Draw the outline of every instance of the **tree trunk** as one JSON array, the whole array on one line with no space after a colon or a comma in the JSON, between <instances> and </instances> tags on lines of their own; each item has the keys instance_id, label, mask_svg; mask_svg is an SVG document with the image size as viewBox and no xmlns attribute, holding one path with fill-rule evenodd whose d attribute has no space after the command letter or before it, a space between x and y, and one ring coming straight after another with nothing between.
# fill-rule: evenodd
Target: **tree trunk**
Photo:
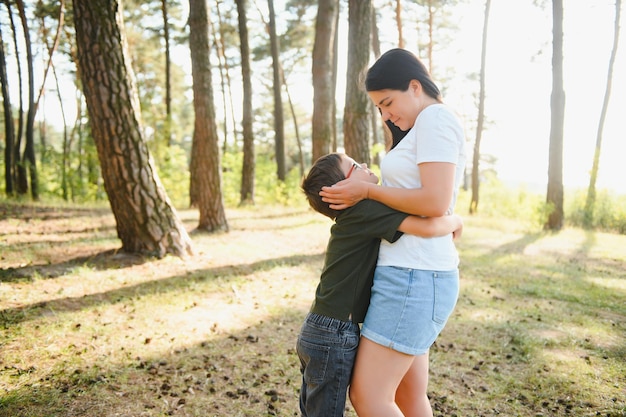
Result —
<instances>
[{"instance_id":1,"label":"tree trunk","mask_svg":"<svg viewBox=\"0 0 626 417\"><path fill-rule=\"evenodd\" d=\"M212 30L213 34L214 44L218 61L222 99L223 113L224 117L223 126L223 139L222 154L225 155L228 150L228 137L229 115L230 115L233 133L233 151L237 151L237 136L236 121L234 109L234 104L232 90L232 83L230 77L230 69L226 55L226 48L225 39L227 35L224 30L227 25L222 18L219 6L220 6L221 0L215 0L215 9L218 20L217 25L217 30Z\"/></svg>"},{"instance_id":2,"label":"tree trunk","mask_svg":"<svg viewBox=\"0 0 626 417\"><path fill-rule=\"evenodd\" d=\"M218 60L217 65L219 70L220 80L220 85L223 119L222 127L223 139L221 151L223 155L226 155L228 151L228 96L226 92L226 86L225 63L222 62L225 57L219 42L217 31L211 21L209 21L209 31L212 35L213 42L212 45L214 46ZM216 0L215 7L217 11L218 21L217 26L222 27L221 16L219 10L219 0ZM234 145L233 151L236 151L236 139Z\"/></svg>"},{"instance_id":3,"label":"tree trunk","mask_svg":"<svg viewBox=\"0 0 626 417\"><path fill-rule=\"evenodd\" d=\"M189 22L190 30L190 47L192 66L193 87L195 118L191 162L191 188L195 190L200 217L197 229L210 232L222 230L228 232L228 224L226 219L221 188L221 178L220 157L213 96L211 70L209 55L209 26L207 5L206 0L190 0Z\"/></svg>"},{"instance_id":4,"label":"tree trunk","mask_svg":"<svg viewBox=\"0 0 626 417\"><path fill-rule=\"evenodd\" d=\"M116 222L118 236L122 242L122 249L127 252L155 255L161 257L168 253L181 256L193 253L191 241L169 200L161 183L142 133L140 108L134 77L128 56L126 41L124 36L121 4L114 0L74 0L73 5L78 53L78 64L91 124L91 130L99 157L104 183Z\"/></svg>"},{"instance_id":5,"label":"tree trunk","mask_svg":"<svg viewBox=\"0 0 626 417\"><path fill-rule=\"evenodd\" d=\"M369 98L360 84L361 75L369 62L371 19L371 0L349 0L349 19L348 52L346 94L344 113L344 144L347 154L359 162L370 163L370 155L368 143L369 139Z\"/></svg>"},{"instance_id":6,"label":"tree trunk","mask_svg":"<svg viewBox=\"0 0 626 417\"><path fill-rule=\"evenodd\" d=\"M63 138L61 171L62 175L61 185L63 198L65 201L69 201L68 173L70 169L70 164L71 138L68 134L68 129L64 106L59 82L59 78L54 65L52 65L53 74L56 87L57 97L59 104L59 108L63 125Z\"/></svg>"},{"instance_id":7,"label":"tree trunk","mask_svg":"<svg viewBox=\"0 0 626 417\"><path fill-rule=\"evenodd\" d=\"M165 94L166 116L165 130L164 135L166 140L166 144L168 147L172 145L172 129L171 88L171 76L170 39L168 17L167 0L162 0L161 5L161 9L163 21L163 27L164 31L163 34L165 46Z\"/></svg>"},{"instance_id":8,"label":"tree trunk","mask_svg":"<svg viewBox=\"0 0 626 417\"><path fill-rule=\"evenodd\" d=\"M434 31L434 22L435 8L433 4L433 0L428 0L428 40L429 38L427 55L428 57L429 73L434 74L433 52L434 46L434 39L433 35Z\"/></svg>"},{"instance_id":9,"label":"tree trunk","mask_svg":"<svg viewBox=\"0 0 626 417\"><path fill-rule=\"evenodd\" d=\"M13 196L15 191L14 186L14 170L15 166L13 156L14 156L15 134L11 103L8 82L8 78L6 68L6 62L2 32L0 26L0 85L3 101L4 126L5 130L5 150L4 154L5 170L5 192L7 196Z\"/></svg>"},{"instance_id":10,"label":"tree trunk","mask_svg":"<svg viewBox=\"0 0 626 417\"><path fill-rule=\"evenodd\" d=\"M482 45L480 79L479 106L475 140L473 152L472 175L472 192L469 213L472 214L477 213L478 209L480 180L479 176L480 172L480 147L484 122L485 87L485 73L487 46L487 37L489 16L491 0L486 0L485 6Z\"/></svg>"},{"instance_id":11,"label":"tree trunk","mask_svg":"<svg viewBox=\"0 0 626 417\"><path fill-rule=\"evenodd\" d=\"M59 46L61 35L64 31L65 5L65 0L59 0L59 7L58 23L52 45L48 45L47 36L44 37L48 54L48 59L46 63L40 89L35 104L35 109L39 109L39 104L44 94L46 82L50 70L52 70L55 79L57 96L59 99L59 108L61 113L63 125L63 151L61 173L61 187L63 198L66 202L68 198L66 160L67 128L63 104L56 71L53 62L53 57ZM46 143L46 123L45 119L40 124L40 135L41 151L40 158L42 166L45 166L47 162L46 158L47 156L46 151L48 147ZM44 15L40 15L40 21L41 29L46 26Z\"/></svg>"},{"instance_id":12,"label":"tree trunk","mask_svg":"<svg viewBox=\"0 0 626 417\"><path fill-rule=\"evenodd\" d=\"M337 12L334 26L335 28L335 34L333 42L332 82L332 95L333 99L331 103L332 109L332 114L331 118L332 122L332 141L331 150L336 153L337 149L337 139L338 135L337 128L337 111L336 94L338 74L339 50L339 20L341 11L339 8L338 14Z\"/></svg>"},{"instance_id":13,"label":"tree trunk","mask_svg":"<svg viewBox=\"0 0 626 417\"><path fill-rule=\"evenodd\" d=\"M282 78L280 72L280 52L279 43L276 31L275 13L273 0L268 0L269 16L270 43L272 56L273 78L274 110L275 146L275 155L277 166L277 176L278 180L284 182L286 178L286 164L284 126L284 120L281 90L282 84Z\"/></svg>"},{"instance_id":14,"label":"tree trunk","mask_svg":"<svg viewBox=\"0 0 626 417\"><path fill-rule=\"evenodd\" d=\"M294 126L295 135L297 148L298 148L298 155L300 171L300 178L304 177L304 156L302 146L302 142L300 136L298 123L296 113L286 80L284 76L284 72L281 66L282 79L282 83L285 88L285 91L287 95L288 103Z\"/></svg>"},{"instance_id":15,"label":"tree trunk","mask_svg":"<svg viewBox=\"0 0 626 417\"><path fill-rule=\"evenodd\" d=\"M238 13L238 22L240 43L241 65L243 88L243 111L242 118L243 140L243 156L242 173L240 193L240 204L254 204L254 198L255 154L253 124L252 94L250 56L247 22L247 0L236 0Z\"/></svg>"},{"instance_id":16,"label":"tree trunk","mask_svg":"<svg viewBox=\"0 0 626 417\"><path fill-rule=\"evenodd\" d=\"M220 22L218 29L220 34L218 44L219 42L218 56L221 56L221 61L223 62L223 66L225 78L225 86L228 93L228 97L224 99L225 104L228 103L229 111L224 108L225 122L226 127L227 114L230 114L231 124L233 127L233 141L236 151L238 142L237 137L236 121L232 88L232 81L230 77L230 66L226 54L226 50L227 46L225 41L228 37L227 28L229 26L222 21L221 13L219 7L221 0L216 0L216 11ZM225 139L228 131L225 127Z\"/></svg>"},{"instance_id":17,"label":"tree trunk","mask_svg":"<svg viewBox=\"0 0 626 417\"><path fill-rule=\"evenodd\" d=\"M34 142L34 125L36 109L34 94L34 69L32 51L28 23L26 17L23 0L16 0L24 34L25 48L26 48L29 86L28 93L28 102L29 106L27 114L25 144L24 153L21 159L21 163L24 168L28 170L30 181L31 196L33 200L39 200L38 186L39 188L38 180ZM27 184L26 178L23 178L21 184Z\"/></svg>"},{"instance_id":18,"label":"tree trunk","mask_svg":"<svg viewBox=\"0 0 626 417\"><path fill-rule=\"evenodd\" d=\"M339 0L319 0L315 31L315 36L312 59L312 80L314 93L313 98L312 133L312 162L331 151L333 120L333 102L334 98L333 77L333 57L336 26L336 16L339 12Z\"/></svg>"},{"instance_id":19,"label":"tree trunk","mask_svg":"<svg viewBox=\"0 0 626 417\"><path fill-rule=\"evenodd\" d=\"M563 159L564 116L565 102L565 94L563 86L563 0L553 0L553 49L552 66L553 84L551 98L551 122L548 179L547 196L546 200L551 209L550 213L544 228L548 230L560 230L563 225Z\"/></svg>"},{"instance_id":20,"label":"tree trunk","mask_svg":"<svg viewBox=\"0 0 626 417\"><path fill-rule=\"evenodd\" d=\"M402 9L401 0L396 0L395 16L396 20L396 24L398 32L398 48L404 48L403 30L402 19Z\"/></svg>"},{"instance_id":21,"label":"tree trunk","mask_svg":"<svg viewBox=\"0 0 626 417\"><path fill-rule=\"evenodd\" d=\"M380 112L371 100L369 102L370 120L372 131L372 143L373 149L378 149L377 145L382 142L384 146L387 141L387 130L383 126L382 130L380 126L385 124L381 123ZM372 9L371 16L371 45L375 60L379 58L381 54L381 49L379 32L377 24L377 14L376 10ZM381 162L381 151L376 151L372 156L372 164L380 166ZM381 141L379 133L382 133L383 140Z\"/></svg>"},{"instance_id":22,"label":"tree trunk","mask_svg":"<svg viewBox=\"0 0 626 417\"><path fill-rule=\"evenodd\" d=\"M23 84L21 60L19 57L19 43L17 37L17 32L10 3L6 1L2 3L6 5L12 33L12 39L14 46L18 79L18 103L19 101L18 112L17 131L15 137L12 160L14 165L13 171L15 190L18 195L25 195L28 191L28 182L26 168L21 159L21 154L23 131L23 119L24 115L23 96Z\"/></svg>"},{"instance_id":23,"label":"tree trunk","mask_svg":"<svg viewBox=\"0 0 626 417\"><path fill-rule=\"evenodd\" d=\"M616 0L615 6L616 10L614 30L613 49L610 57L607 81L602 109L597 134L596 143L589 185L584 212L584 226L590 229L593 225L594 209L596 197L596 184L599 167L604 124L606 117L612 86L613 70L619 42L621 9L621 0Z\"/></svg>"}]
</instances>

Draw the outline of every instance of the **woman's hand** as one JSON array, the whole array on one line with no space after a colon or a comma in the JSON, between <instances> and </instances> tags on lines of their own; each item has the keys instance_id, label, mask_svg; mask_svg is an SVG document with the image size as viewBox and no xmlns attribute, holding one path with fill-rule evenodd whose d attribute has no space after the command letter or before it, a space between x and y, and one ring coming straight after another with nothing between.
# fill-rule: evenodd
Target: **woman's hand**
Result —
<instances>
[{"instance_id":1,"label":"woman's hand","mask_svg":"<svg viewBox=\"0 0 626 417\"><path fill-rule=\"evenodd\" d=\"M360 201L368 197L368 188L371 184L364 181L345 179L331 186L323 187L320 193L324 202L330 203L330 208L336 210L342 210L353 206Z\"/></svg>"}]
</instances>

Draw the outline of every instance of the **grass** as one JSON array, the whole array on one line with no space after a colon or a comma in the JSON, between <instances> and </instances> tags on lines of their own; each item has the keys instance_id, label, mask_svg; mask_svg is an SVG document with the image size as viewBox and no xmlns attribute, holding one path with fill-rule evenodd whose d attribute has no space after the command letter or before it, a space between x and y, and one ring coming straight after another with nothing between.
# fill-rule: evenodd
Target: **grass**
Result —
<instances>
[{"instance_id":1,"label":"grass","mask_svg":"<svg viewBox=\"0 0 626 417\"><path fill-rule=\"evenodd\" d=\"M192 234L197 255L185 260L172 257L149 259L119 253L113 217L108 210L34 206L0 206L0 416L298 416L299 365L294 347L296 336L317 284L330 224L325 218L302 207L263 207L227 210L231 232L212 235ZM514 220L467 216L463 238L458 245L461 256L461 294L456 311L431 352L431 379L429 393L436 416L599 416L626 417L626 236L568 228L557 234L541 232ZM198 219L195 211L180 212L190 232ZM355 415L348 403L346 416Z\"/></svg>"}]
</instances>

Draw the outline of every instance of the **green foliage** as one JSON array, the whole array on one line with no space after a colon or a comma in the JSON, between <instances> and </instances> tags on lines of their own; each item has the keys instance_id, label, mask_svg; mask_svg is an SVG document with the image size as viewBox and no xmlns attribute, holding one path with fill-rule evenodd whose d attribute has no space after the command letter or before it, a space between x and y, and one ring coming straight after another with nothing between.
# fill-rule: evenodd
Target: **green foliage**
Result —
<instances>
[{"instance_id":1,"label":"green foliage","mask_svg":"<svg viewBox=\"0 0 626 417\"><path fill-rule=\"evenodd\" d=\"M106 201L107 197L104 189L95 147L90 136L75 142L65 162L66 170L64 180L63 169L62 139L59 132L49 129L47 136L49 143L43 153L39 144L37 151L46 160L38 162L38 171L40 183L40 195L44 200L53 201L65 200L80 203ZM488 218L514 219L523 223L531 230L540 230L551 211L544 194L522 187L512 187L499 181L494 174L486 173L485 178L481 184L478 211L481 216ZM290 165L286 182L278 182L271 141L258 143L255 171L255 205L300 206L304 201L300 187L301 176L297 160L293 158L289 160ZM163 142L151 142L152 151L160 179L171 201L178 207L188 206L189 186L188 150L179 145L166 146ZM598 190L591 225L592 229L626 234L626 195L619 195L606 190ZM240 204L240 192L243 155L239 149L222 155L222 190L225 206L236 207ZM565 219L567 226L584 227L587 189L567 189L565 193ZM456 207L459 213L466 214L472 192L461 189ZM4 169L0 169L0 182L4 185ZM371 166L373 170L378 173L378 166Z\"/></svg>"},{"instance_id":2,"label":"green foliage","mask_svg":"<svg viewBox=\"0 0 626 417\"><path fill-rule=\"evenodd\" d=\"M189 188L190 180L189 165L186 151L181 146L173 145L166 148L161 146L162 151L155 155L156 164L158 168L158 174L169 198L176 207L185 207L189 205Z\"/></svg>"},{"instance_id":3,"label":"green foliage","mask_svg":"<svg viewBox=\"0 0 626 417\"><path fill-rule=\"evenodd\" d=\"M487 178L481 185L478 212L485 217L515 219L523 222L532 227L542 227L551 211L550 206L545 200L545 195L531 191L522 186L517 188L505 185L493 176ZM626 195L617 195L606 190L601 190L597 193L592 225L592 229L614 232L626 235ZM577 227L584 227L587 189L570 189L565 191L565 220L567 225ZM465 212L471 197L471 191L461 191L457 204L457 211Z\"/></svg>"},{"instance_id":4,"label":"green foliage","mask_svg":"<svg viewBox=\"0 0 626 417\"><path fill-rule=\"evenodd\" d=\"M243 155L238 152L228 152L222 155L222 191L225 205L233 207L239 204L239 193L241 182L242 161Z\"/></svg>"},{"instance_id":5,"label":"green foliage","mask_svg":"<svg viewBox=\"0 0 626 417\"><path fill-rule=\"evenodd\" d=\"M289 169L285 182L280 182L277 178L275 162L271 155L265 152L256 156L255 177L255 204L274 204L292 206L297 206L304 201L300 186L301 179L298 167L294 166ZM243 154L239 152L228 152L222 156L222 188L225 205L233 207L239 205Z\"/></svg>"},{"instance_id":6,"label":"green foliage","mask_svg":"<svg viewBox=\"0 0 626 417\"><path fill-rule=\"evenodd\" d=\"M47 145L44 149L41 145L41 139L36 138L36 154L41 155L37 165L39 180L39 188L40 196L46 199L70 201L80 203L106 200L107 196L103 186L99 163L96 148L91 137L87 136L82 139L73 139L74 144L68 152L65 159L63 155L63 136L52 126L48 126L46 136Z\"/></svg>"},{"instance_id":7,"label":"green foliage","mask_svg":"<svg viewBox=\"0 0 626 417\"><path fill-rule=\"evenodd\" d=\"M616 195L605 189L597 191L591 224L591 228L606 231L614 231L622 234L626 234L626 195ZM566 194L565 205L566 219L568 223L574 226L581 227L585 226L585 208L587 193L587 189L579 189Z\"/></svg>"},{"instance_id":8,"label":"green foliage","mask_svg":"<svg viewBox=\"0 0 626 417\"><path fill-rule=\"evenodd\" d=\"M542 226L547 218L549 211L544 199L541 195L531 192L524 187L518 188L513 188L506 186L495 177L487 174L487 178L481 183L479 198L478 212L487 217L516 219L530 226ZM457 211L459 207L464 210L468 207L471 197L471 191L462 191L457 202Z\"/></svg>"}]
</instances>

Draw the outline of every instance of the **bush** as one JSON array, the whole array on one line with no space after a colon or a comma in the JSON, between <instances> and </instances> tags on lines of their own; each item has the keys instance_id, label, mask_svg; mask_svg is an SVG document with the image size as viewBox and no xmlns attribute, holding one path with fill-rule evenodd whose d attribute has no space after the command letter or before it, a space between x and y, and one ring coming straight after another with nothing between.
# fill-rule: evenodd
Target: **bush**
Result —
<instances>
[{"instance_id":1,"label":"bush","mask_svg":"<svg viewBox=\"0 0 626 417\"><path fill-rule=\"evenodd\" d=\"M285 182L280 182L277 178L275 160L267 153L257 154L255 170L255 204L275 204L292 206L301 204L305 201L300 186L301 178L298 166L293 166L288 172ZM240 204L240 195L242 164L243 156L241 152L228 153L222 157L222 189L225 205L233 207Z\"/></svg>"},{"instance_id":2,"label":"bush","mask_svg":"<svg viewBox=\"0 0 626 417\"><path fill-rule=\"evenodd\" d=\"M176 207L189 207L189 192L190 178L189 167L186 152L183 148L177 145L173 145L168 147L164 157L157 163L158 167L157 171L168 196L172 202Z\"/></svg>"},{"instance_id":3,"label":"bush","mask_svg":"<svg viewBox=\"0 0 626 417\"><path fill-rule=\"evenodd\" d=\"M544 196L531 192L524 186L515 188L503 185L495 176L488 176L481 184L479 195L478 213L486 217L517 219L534 226L542 226L546 219L548 211ZM471 190L461 190L457 204L457 211L467 212L468 210L471 198Z\"/></svg>"},{"instance_id":4,"label":"bush","mask_svg":"<svg viewBox=\"0 0 626 417\"><path fill-rule=\"evenodd\" d=\"M530 191L525 187L511 187L503 185L496 177L490 177L481 184L478 211L482 216L497 218L507 218L527 221L529 225L543 227L551 210L545 199L545 194ZM626 195L619 195L603 189L598 191L595 204L591 228L601 230L626 234ZM586 197L587 199L587 189L570 189L565 191L564 202L564 210L565 224L574 227L584 227ZM471 197L471 191L461 191L457 204L457 212L466 213Z\"/></svg>"},{"instance_id":5,"label":"bush","mask_svg":"<svg viewBox=\"0 0 626 417\"><path fill-rule=\"evenodd\" d=\"M617 195L605 189L602 189L597 191L590 228L616 232L622 234L626 234L626 195ZM578 227L585 227L585 221L586 215L585 210L587 195L587 189L577 189L565 195L571 197L566 199L566 206L565 208L567 223Z\"/></svg>"}]
</instances>

